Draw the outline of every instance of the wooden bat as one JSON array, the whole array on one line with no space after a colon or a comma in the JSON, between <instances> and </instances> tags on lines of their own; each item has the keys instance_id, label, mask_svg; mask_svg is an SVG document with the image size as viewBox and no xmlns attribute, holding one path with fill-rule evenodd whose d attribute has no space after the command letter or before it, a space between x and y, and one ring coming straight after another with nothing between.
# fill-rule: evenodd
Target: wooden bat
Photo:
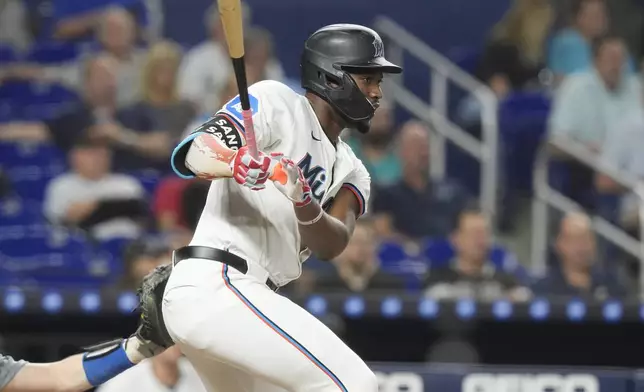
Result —
<instances>
[{"instance_id":1,"label":"wooden bat","mask_svg":"<svg viewBox=\"0 0 644 392\"><path fill-rule=\"evenodd\" d=\"M245 129L246 144L252 157L258 159L258 154L252 118L253 113L250 107L247 79L245 70L244 53L244 44L242 14L241 0L218 0L218 7L225 34L230 56L231 57L239 94L242 111L243 124Z\"/></svg>"}]
</instances>

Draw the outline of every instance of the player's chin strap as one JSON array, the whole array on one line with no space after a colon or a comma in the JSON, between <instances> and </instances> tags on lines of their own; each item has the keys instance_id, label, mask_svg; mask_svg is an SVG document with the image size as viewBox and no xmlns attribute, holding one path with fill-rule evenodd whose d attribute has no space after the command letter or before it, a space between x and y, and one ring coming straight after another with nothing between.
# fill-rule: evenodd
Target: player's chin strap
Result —
<instances>
[{"instance_id":1,"label":"player's chin strap","mask_svg":"<svg viewBox=\"0 0 644 392\"><path fill-rule=\"evenodd\" d=\"M121 338L84 348L86 352L83 356L83 366L87 380L93 386L97 386L104 383L119 374L145 359L151 357L159 353L164 349L157 345L148 341L141 340L136 334L127 339Z\"/></svg>"}]
</instances>

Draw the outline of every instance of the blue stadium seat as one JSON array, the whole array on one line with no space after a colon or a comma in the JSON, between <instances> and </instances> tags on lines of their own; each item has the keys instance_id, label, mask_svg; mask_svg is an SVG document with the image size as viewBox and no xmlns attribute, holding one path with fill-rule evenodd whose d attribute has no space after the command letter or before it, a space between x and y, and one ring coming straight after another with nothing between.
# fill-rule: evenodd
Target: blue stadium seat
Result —
<instances>
[{"instance_id":1,"label":"blue stadium seat","mask_svg":"<svg viewBox=\"0 0 644 392\"><path fill-rule=\"evenodd\" d=\"M31 165L51 165L64 166L66 161L64 153L53 144L43 143L0 143L0 165L7 167Z\"/></svg>"},{"instance_id":2,"label":"blue stadium seat","mask_svg":"<svg viewBox=\"0 0 644 392\"><path fill-rule=\"evenodd\" d=\"M13 47L6 45L0 44L0 64L5 64L19 60L18 59L18 57Z\"/></svg>"},{"instance_id":3,"label":"blue stadium seat","mask_svg":"<svg viewBox=\"0 0 644 392\"><path fill-rule=\"evenodd\" d=\"M5 227L0 238L0 284L8 281L41 284L85 284L93 282L100 282L105 276L98 276L92 268L93 256L92 250L83 236L60 228L54 228L42 225L28 225L24 226Z\"/></svg>"},{"instance_id":4,"label":"blue stadium seat","mask_svg":"<svg viewBox=\"0 0 644 392\"><path fill-rule=\"evenodd\" d=\"M55 64L69 62L75 60L80 54L77 46L72 43L62 42L46 42L35 44L26 56L26 61L44 64Z\"/></svg>"},{"instance_id":5,"label":"blue stadium seat","mask_svg":"<svg viewBox=\"0 0 644 392\"><path fill-rule=\"evenodd\" d=\"M431 239L425 242L423 253L427 259L429 264L429 268L439 268L447 266L451 260L455 257L455 251L452 245L448 239ZM501 246L497 245L493 245L489 255L489 259L495 267L513 275L523 281L528 277L526 269L521 265L513 254Z\"/></svg>"},{"instance_id":6,"label":"blue stadium seat","mask_svg":"<svg viewBox=\"0 0 644 392\"><path fill-rule=\"evenodd\" d=\"M156 170L151 169L147 170L136 171L129 173L129 174L138 179L150 198L154 193L158 184L163 176L163 174Z\"/></svg>"},{"instance_id":7,"label":"blue stadium seat","mask_svg":"<svg viewBox=\"0 0 644 392\"><path fill-rule=\"evenodd\" d=\"M7 226L15 226L39 224L43 224L46 222L42 212L42 203L24 200L17 196L11 196L0 201L0 230Z\"/></svg>"},{"instance_id":8,"label":"blue stadium seat","mask_svg":"<svg viewBox=\"0 0 644 392\"><path fill-rule=\"evenodd\" d=\"M58 175L64 173L64 167L53 165L22 165L20 166L14 166L8 169L7 173L12 183L13 188L18 195L23 198L29 200L43 200L45 195L46 188L51 180Z\"/></svg>"},{"instance_id":9,"label":"blue stadium seat","mask_svg":"<svg viewBox=\"0 0 644 392\"><path fill-rule=\"evenodd\" d=\"M382 242L378 250L378 258L384 271L397 274L418 276L424 274L427 269L426 263L415 254L411 254L405 250L403 246L394 242Z\"/></svg>"}]
</instances>

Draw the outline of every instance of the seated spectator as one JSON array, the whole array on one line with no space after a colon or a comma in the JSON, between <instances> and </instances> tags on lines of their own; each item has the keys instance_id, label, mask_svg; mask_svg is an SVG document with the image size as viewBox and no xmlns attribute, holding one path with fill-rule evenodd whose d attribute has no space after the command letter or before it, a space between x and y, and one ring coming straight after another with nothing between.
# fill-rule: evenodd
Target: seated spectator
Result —
<instances>
[{"instance_id":1,"label":"seated spectator","mask_svg":"<svg viewBox=\"0 0 644 392\"><path fill-rule=\"evenodd\" d=\"M369 132L365 134L359 134L354 131L347 141L356 155L362 162L370 173L373 185L382 186L390 185L400 180L401 174L401 165L399 159L394 150L392 143L394 136L394 129L392 108L386 104L382 104L376 112L371 122L371 126Z\"/></svg>"},{"instance_id":2,"label":"seated spectator","mask_svg":"<svg viewBox=\"0 0 644 392\"><path fill-rule=\"evenodd\" d=\"M185 392L207 392L198 374L190 363L181 352L179 346L173 346L162 353L128 370L97 388L96 392L155 392L162 391Z\"/></svg>"},{"instance_id":3,"label":"seated spectator","mask_svg":"<svg viewBox=\"0 0 644 392\"><path fill-rule=\"evenodd\" d=\"M530 295L529 290L521 285L517 277L496 268L488 258L491 242L491 235L489 221L479 209L468 209L461 212L458 217L457 223L451 236L451 240L455 249L455 257L448 266L431 270L427 274L424 283L426 295L438 299L472 298L485 301L506 298L518 301L526 301Z\"/></svg>"},{"instance_id":4,"label":"seated spectator","mask_svg":"<svg viewBox=\"0 0 644 392\"><path fill-rule=\"evenodd\" d=\"M216 3L205 13L205 23L208 30L209 39L192 48L186 55L182 64L179 75L179 93L182 98L189 100L197 106L199 112L213 113L213 108L218 108L224 103L219 100L222 91L228 83L232 68L226 44L225 35ZM250 21L250 10L244 3L242 7L243 21L244 25L248 25Z\"/></svg>"},{"instance_id":5,"label":"seated spectator","mask_svg":"<svg viewBox=\"0 0 644 392\"><path fill-rule=\"evenodd\" d=\"M549 121L550 132L554 135L570 138L587 146L590 150L598 152L625 115L633 109L642 107L642 87L637 77L623 73L626 50L622 39L614 36L600 36L593 43L593 66L591 70L573 75L566 79L561 86L557 94Z\"/></svg>"},{"instance_id":6,"label":"seated spectator","mask_svg":"<svg viewBox=\"0 0 644 392\"><path fill-rule=\"evenodd\" d=\"M571 296L602 301L610 297L622 297L627 295L627 291L622 286L595 267L597 254L595 238L589 217L581 213L572 213L561 219L559 232L556 242L555 251L556 259L553 267L548 273L546 277L536 283L533 288L536 295Z\"/></svg>"},{"instance_id":7,"label":"seated spectator","mask_svg":"<svg viewBox=\"0 0 644 392\"><path fill-rule=\"evenodd\" d=\"M124 119L124 125L134 129L149 128L166 131L174 142L178 142L184 130L195 115L195 108L191 102L180 99L177 90L177 74L181 61L181 48L175 43L168 41L156 42L149 50L143 69L141 80L141 100L123 111L128 119Z\"/></svg>"},{"instance_id":8,"label":"seated spectator","mask_svg":"<svg viewBox=\"0 0 644 392\"><path fill-rule=\"evenodd\" d=\"M117 110L115 64L114 58L106 54L99 54L85 62L83 100L62 112L56 117L44 123L11 123L0 126L0 141L44 141L51 140L64 151L68 151L79 137L87 136L108 141L114 152L115 170L128 170L150 168L158 168L162 170L169 170L168 160L172 147L170 138L167 132L154 130L150 124L141 124L149 127L132 130L122 125L123 120L127 120L127 111Z\"/></svg>"},{"instance_id":9,"label":"seated spectator","mask_svg":"<svg viewBox=\"0 0 644 392\"><path fill-rule=\"evenodd\" d=\"M190 185L192 181L179 178L175 176L170 176L161 180L155 190L152 203L152 207L158 229L163 231L168 230L174 230L187 228L187 224L183 210L183 204L182 202L185 189Z\"/></svg>"},{"instance_id":10,"label":"seated spectator","mask_svg":"<svg viewBox=\"0 0 644 392\"><path fill-rule=\"evenodd\" d=\"M141 234L143 227L142 223L147 216L147 211L143 188L136 179L122 174L114 174L110 172L111 160L110 150L102 143L85 138L77 141L70 154L70 172L56 177L48 184L44 202L44 213L51 223L76 227L87 231L89 235L98 240L107 240L113 238L135 238Z\"/></svg>"},{"instance_id":11,"label":"seated spectator","mask_svg":"<svg viewBox=\"0 0 644 392\"><path fill-rule=\"evenodd\" d=\"M248 30L245 37L245 53L247 82L250 85L262 80L282 80L284 76L283 70L281 65L275 58L273 54L273 44L271 35L267 30L255 27ZM230 73L224 83L219 90L218 99L212 101L218 106L210 107L202 105L200 107L203 111L188 125L184 132L184 137L192 132L211 117L215 113L220 110L222 105L238 95L237 80L231 68Z\"/></svg>"},{"instance_id":12,"label":"seated spectator","mask_svg":"<svg viewBox=\"0 0 644 392\"><path fill-rule=\"evenodd\" d=\"M9 0L5 1L0 12L0 44L8 45L20 52L26 51L33 41L33 36L29 30L28 15L28 11L24 0Z\"/></svg>"},{"instance_id":13,"label":"seated spectator","mask_svg":"<svg viewBox=\"0 0 644 392\"><path fill-rule=\"evenodd\" d=\"M44 123L29 123L19 122L0 125L0 141L45 141L52 140L57 146L66 151L72 147L73 143L78 137L87 133L89 128L100 122L103 116L108 116L116 111L116 80L114 70L116 66L115 60L111 56L102 54L90 58L84 63L82 101L65 109L56 117Z\"/></svg>"},{"instance_id":14,"label":"seated spectator","mask_svg":"<svg viewBox=\"0 0 644 392\"><path fill-rule=\"evenodd\" d=\"M594 40L606 33L609 25L605 0L572 0L572 18L570 27L563 29L555 35L550 45L548 56L548 68L554 73L556 86L564 77L575 73L589 70L593 65L593 53L592 44ZM632 71L634 67L631 59L622 66Z\"/></svg>"},{"instance_id":15,"label":"seated spectator","mask_svg":"<svg viewBox=\"0 0 644 392\"><path fill-rule=\"evenodd\" d=\"M551 135L581 143L591 152L600 153L605 145L611 141L616 131L622 124L625 116L641 108L643 104L641 83L636 76L627 74L622 70L625 59L625 49L622 39L612 36L601 36L593 42L594 66L592 70L572 75L564 80L557 93L549 120L549 131ZM593 188L593 173L589 168L569 159L564 152L559 151L555 148L559 159L565 162L568 168L570 181L565 185L570 196L586 205L583 194Z\"/></svg>"},{"instance_id":16,"label":"seated spectator","mask_svg":"<svg viewBox=\"0 0 644 392\"><path fill-rule=\"evenodd\" d=\"M326 291L349 290L353 292L360 292L378 290L404 290L405 286L403 278L383 272L380 268L376 252L377 244L373 222L368 218L364 217L356 222L355 230L347 247L342 254L332 261L336 268L329 272L318 275L315 280L315 290Z\"/></svg>"},{"instance_id":17,"label":"seated spectator","mask_svg":"<svg viewBox=\"0 0 644 392\"><path fill-rule=\"evenodd\" d=\"M271 80L282 81L284 78L284 70L279 60L275 57L273 36L267 29L256 27L252 27L246 30L244 39L245 45L245 54L247 77L249 85L250 85L262 80Z\"/></svg>"},{"instance_id":18,"label":"seated spectator","mask_svg":"<svg viewBox=\"0 0 644 392\"><path fill-rule=\"evenodd\" d=\"M644 180L644 162L642 152L644 148L644 107L629 114L625 113L623 122L612 131L612 135L607 140L602 150L601 161L607 166L618 170L627 176L635 180ZM596 173L595 180L595 186L600 194L611 195L625 195L621 200L619 211L616 215L620 224L629 231L639 233L639 212L640 198L634 193L623 187L620 182L603 173Z\"/></svg>"},{"instance_id":19,"label":"seated spectator","mask_svg":"<svg viewBox=\"0 0 644 392\"><path fill-rule=\"evenodd\" d=\"M116 59L112 67L116 77L117 93L117 102L118 106L133 104L138 97L141 73L146 51L136 47L136 26L133 18L127 10L114 7L101 13L97 33L98 38L102 51ZM49 66L44 67L39 65L19 64L10 68L5 74L5 78L15 78L60 83L74 90L81 90L84 73L84 59L82 58L69 64Z\"/></svg>"},{"instance_id":20,"label":"seated spectator","mask_svg":"<svg viewBox=\"0 0 644 392\"><path fill-rule=\"evenodd\" d=\"M470 199L465 190L459 183L448 180L437 181L430 178L429 165L429 129L422 122L411 121L403 125L398 136L398 151L402 166L402 179L397 183L374 191L373 211L377 230L380 236L405 241L417 241L427 237L442 237L448 234L452 223L460 211L469 203Z\"/></svg>"},{"instance_id":21,"label":"seated spectator","mask_svg":"<svg viewBox=\"0 0 644 392\"><path fill-rule=\"evenodd\" d=\"M159 239L146 237L134 241L128 244L124 250L123 259L125 274L122 281L121 288L134 291L139 287L144 277L154 270L157 267L170 263L172 256L172 249L163 241Z\"/></svg>"}]
</instances>

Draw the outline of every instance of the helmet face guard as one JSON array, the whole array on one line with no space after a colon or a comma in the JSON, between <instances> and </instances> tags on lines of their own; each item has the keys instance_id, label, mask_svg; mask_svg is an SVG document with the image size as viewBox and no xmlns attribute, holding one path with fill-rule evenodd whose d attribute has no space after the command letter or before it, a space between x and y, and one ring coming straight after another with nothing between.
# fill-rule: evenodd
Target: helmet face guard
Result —
<instances>
[{"instance_id":1,"label":"helmet face guard","mask_svg":"<svg viewBox=\"0 0 644 392\"><path fill-rule=\"evenodd\" d=\"M371 119L377 109L360 89L350 74L366 74L379 72L396 74L403 72L400 67L388 61L384 56L384 47L382 41L376 32L363 26L342 24L324 27L313 34L306 42L301 64L302 72L302 87L316 94L327 102L352 126L364 133L368 131Z\"/></svg>"}]
</instances>

